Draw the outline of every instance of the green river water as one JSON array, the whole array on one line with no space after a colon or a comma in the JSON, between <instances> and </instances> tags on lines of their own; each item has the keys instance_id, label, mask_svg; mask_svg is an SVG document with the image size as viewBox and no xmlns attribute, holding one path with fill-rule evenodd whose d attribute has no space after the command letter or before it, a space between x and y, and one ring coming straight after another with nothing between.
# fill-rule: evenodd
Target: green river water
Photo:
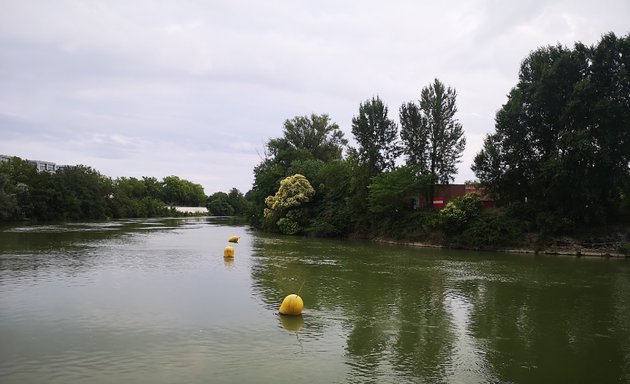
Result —
<instances>
[{"instance_id":1,"label":"green river water","mask_svg":"<svg viewBox=\"0 0 630 384\"><path fill-rule=\"evenodd\" d=\"M264 235L229 219L190 218L0 227L0 383L610 383L630 383L630 264L625 260L521 255L428 249L341 240L330 240ZM302 317L281 317L276 312L284 296L299 291L306 305ZM233 261L222 258L230 235L241 235Z\"/></svg>"}]
</instances>

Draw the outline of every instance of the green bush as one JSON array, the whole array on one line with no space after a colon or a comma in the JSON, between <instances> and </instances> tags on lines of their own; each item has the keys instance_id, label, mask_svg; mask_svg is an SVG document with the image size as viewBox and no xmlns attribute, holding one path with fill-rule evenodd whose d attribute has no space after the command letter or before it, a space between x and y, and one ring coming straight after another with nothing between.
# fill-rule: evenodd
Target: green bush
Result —
<instances>
[{"instance_id":1,"label":"green bush","mask_svg":"<svg viewBox=\"0 0 630 384\"><path fill-rule=\"evenodd\" d=\"M310 235L318 237L334 237L339 236L343 233L341 229L330 223L322 218L316 218L306 231Z\"/></svg>"},{"instance_id":2,"label":"green bush","mask_svg":"<svg viewBox=\"0 0 630 384\"><path fill-rule=\"evenodd\" d=\"M305 211L302 209L295 209L287 212L285 216L279 219L276 223L280 232L284 234L291 235L297 234L303 232L306 219Z\"/></svg>"},{"instance_id":3,"label":"green bush","mask_svg":"<svg viewBox=\"0 0 630 384\"><path fill-rule=\"evenodd\" d=\"M568 218L559 216L555 214L546 212L541 212L536 215L536 226L542 237L565 234L571 234L576 228L575 222Z\"/></svg>"},{"instance_id":4,"label":"green bush","mask_svg":"<svg viewBox=\"0 0 630 384\"><path fill-rule=\"evenodd\" d=\"M431 241L434 234L440 227L440 218L438 213L431 211L417 211L401 224L398 231L400 237L410 241Z\"/></svg>"},{"instance_id":5,"label":"green bush","mask_svg":"<svg viewBox=\"0 0 630 384\"><path fill-rule=\"evenodd\" d=\"M477 194L470 193L462 197L455 198L442 209L439 214L443 231L447 234L454 234L461 233L473 219L477 217L481 213L482 207L479 197Z\"/></svg>"},{"instance_id":6,"label":"green bush","mask_svg":"<svg viewBox=\"0 0 630 384\"><path fill-rule=\"evenodd\" d=\"M211 215L220 216L230 216L234 215L234 208L225 200L221 198L213 200L207 205L208 210Z\"/></svg>"},{"instance_id":7,"label":"green bush","mask_svg":"<svg viewBox=\"0 0 630 384\"><path fill-rule=\"evenodd\" d=\"M517 244L523 236L522 223L507 216L504 211L495 209L485 210L473 220L469 224L463 231L457 240L463 246L477 248L493 248Z\"/></svg>"}]
</instances>

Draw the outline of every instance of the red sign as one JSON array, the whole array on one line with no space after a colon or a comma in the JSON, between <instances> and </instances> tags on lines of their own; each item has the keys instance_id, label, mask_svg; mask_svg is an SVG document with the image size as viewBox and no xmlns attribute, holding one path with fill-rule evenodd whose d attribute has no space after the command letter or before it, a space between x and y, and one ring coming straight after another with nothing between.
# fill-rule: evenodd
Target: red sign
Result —
<instances>
[{"instance_id":1,"label":"red sign","mask_svg":"<svg viewBox=\"0 0 630 384\"><path fill-rule=\"evenodd\" d=\"M441 207L445 206L444 199L444 198L439 197L435 197L433 200L433 206L436 207Z\"/></svg>"}]
</instances>

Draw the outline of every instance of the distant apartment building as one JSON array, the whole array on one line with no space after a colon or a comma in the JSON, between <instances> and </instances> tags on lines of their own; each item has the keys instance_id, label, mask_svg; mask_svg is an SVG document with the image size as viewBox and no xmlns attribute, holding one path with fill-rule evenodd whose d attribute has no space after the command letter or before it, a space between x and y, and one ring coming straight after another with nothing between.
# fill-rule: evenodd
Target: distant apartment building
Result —
<instances>
[{"instance_id":1,"label":"distant apartment building","mask_svg":"<svg viewBox=\"0 0 630 384\"><path fill-rule=\"evenodd\" d=\"M65 165L57 165L56 163L48 161L34 160L24 159L24 161L30 162L36 166L38 172L46 171L49 172L55 172L61 168ZM10 160L13 156L0 155L0 162L5 162Z\"/></svg>"}]
</instances>

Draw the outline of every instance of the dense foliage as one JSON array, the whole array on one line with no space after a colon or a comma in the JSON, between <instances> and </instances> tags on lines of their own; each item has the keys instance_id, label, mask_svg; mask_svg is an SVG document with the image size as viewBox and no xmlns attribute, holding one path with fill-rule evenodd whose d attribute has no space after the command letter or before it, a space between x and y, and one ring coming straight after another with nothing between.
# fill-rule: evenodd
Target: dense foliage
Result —
<instances>
[{"instance_id":1,"label":"dense foliage","mask_svg":"<svg viewBox=\"0 0 630 384\"><path fill-rule=\"evenodd\" d=\"M393 170L395 167L395 162L400 152L400 145L398 139L398 129L396 123L388 117L388 108L379 97L375 97L360 104L358 115L352 119L352 132L359 146L358 151L358 160L360 165L366 169L370 177L385 171Z\"/></svg>"},{"instance_id":2,"label":"dense foliage","mask_svg":"<svg viewBox=\"0 0 630 384\"><path fill-rule=\"evenodd\" d=\"M343 148L347 143L342 131L336 123L331 123L328 115L320 115L312 114L309 116L298 116L284 122L284 137L270 141L269 149L277 153L284 150L290 149L294 151L303 150L315 159L323 161L332 161L341 158Z\"/></svg>"},{"instance_id":3,"label":"dense foliage","mask_svg":"<svg viewBox=\"0 0 630 384\"><path fill-rule=\"evenodd\" d=\"M274 196L279 189L281 180L289 176L297 174L303 175L316 191L313 201L321 209L315 214L321 218L325 217L332 220L320 221L315 232L321 235L328 233L340 233L332 222L337 221L330 216L333 208L338 208L338 201L328 201L327 196L331 198L340 197L339 188L344 189L344 183L349 175L349 170L339 164L342 160L342 154L347 142L337 124L331 123L328 116L312 114L311 116L304 116L285 121L283 133L283 137L269 140L266 146L266 158L254 168L254 183L252 188L245 196L249 203L248 210L248 216L253 225L262 227L265 222L263 215L264 209L269 207L264 203L268 196ZM332 176L335 180L339 175L343 179L337 184L328 183ZM345 172L345 174L333 174L332 169ZM307 221L311 222L310 211L308 211L309 218ZM347 195L344 190L342 194L344 199ZM311 230L307 227L301 232Z\"/></svg>"},{"instance_id":4,"label":"dense foliage","mask_svg":"<svg viewBox=\"0 0 630 384\"><path fill-rule=\"evenodd\" d=\"M548 233L563 233L579 227L628 221L630 181L630 35L619 39L613 34L607 34L594 47L588 47L578 43L571 49L558 45L541 48L531 53L521 64L518 84L511 90L507 102L496 115L496 131L486 137L483 148L475 158L473 169L480 181L501 205L508 206L517 217L531 221L535 228Z\"/></svg>"},{"instance_id":5,"label":"dense foliage","mask_svg":"<svg viewBox=\"0 0 630 384\"><path fill-rule=\"evenodd\" d=\"M455 89L446 86L436 78L433 83L422 89L421 96L419 103L409 102L400 107L401 138L403 143L403 152L407 157L407 164L419 166L421 173L433 175L436 182L447 184L454 179L453 175L457 173L457 165L466 143L462 126L455 117L457 110Z\"/></svg>"},{"instance_id":6,"label":"dense foliage","mask_svg":"<svg viewBox=\"0 0 630 384\"><path fill-rule=\"evenodd\" d=\"M118 218L150 217L182 215L169 206L198 206L206 204L206 198L202 186L175 176L169 176L160 181L153 177L133 178L121 177L113 180L84 165L62 167L55 172L38 172L34 163L15 157L0 163L0 221L27 219L42 221L55 221ZM234 188L226 198L228 214L244 212L246 203L244 196Z\"/></svg>"},{"instance_id":7,"label":"dense foliage","mask_svg":"<svg viewBox=\"0 0 630 384\"><path fill-rule=\"evenodd\" d=\"M279 189L274 195L270 195L264 200L267 207L264 211L264 215L265 223L268 228L278 228L282 233L289 234L295 234L303 231L306 223L306 216L303 210L302 206L310 201L315 192L310 183L302 174L295 174L281 180Z\"/></svg>"},{"instance_id":8,"label":"dense foliage","mask_svg":"<svg viewBox=\"0 0 630 384\"><path fill-rule=\"evenodd\" d=\"M401 127L400 135L403 143L403 152L407 158L407 164L418 167L421 173L430 177L431 184L428 193L429 201L433 200L435 183L447 184L454 180L454 176L457 172L457 166L466 143L462 126L455 117L457 110L455 89L446 86L436 78L433 83L422 89L419 103L409 102L402 105L399 111Z\"/></svg>"},{"instance_id":9,"label":"dense foliage","mask_svg":"<svg viewBox=\"0 0 630 384\"><path fill-rule=\"evenodd\" d=\"M373 178L384 172L394 171L396 167L396 160L400 154L401 149L398 137L398 128L396 124L388 115L388 108L378 96L359 104L359 113L352 120L352 132L358 145L358 149L352 149L348 157L353 169L353 175L348 203L352 212L352 225L355 231L368 233L373 231L374 218L369 215L368 200L369 186Z\"/></svg>"}]
</instances>

